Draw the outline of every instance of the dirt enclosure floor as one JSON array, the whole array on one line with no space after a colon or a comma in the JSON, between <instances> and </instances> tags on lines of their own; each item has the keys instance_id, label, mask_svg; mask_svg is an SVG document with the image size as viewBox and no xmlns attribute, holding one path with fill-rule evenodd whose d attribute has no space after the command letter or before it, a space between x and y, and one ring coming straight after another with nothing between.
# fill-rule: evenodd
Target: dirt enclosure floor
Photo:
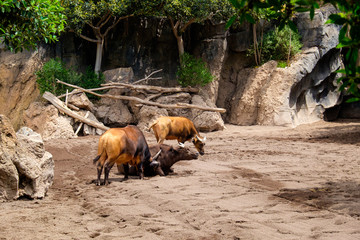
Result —
<instances>
[{"instance_id":1,"label":"dirt enclosure floor","mask_svg":"<svg viewBox=\"0 0 360 240\"><path fill-rule=\"evenodd\" d=\"M111 184L107 186L95 186L96 169L91 160L96 156L98 137L82 137L66 140L55 140L46 142L46 150L53 154L55 162L55 176L53 185L43 200L20 200L1 204L0 219L0 239L186 239L330 239L360 239L360 122L343 121L334 123L320 122L295 128L259 126L239 126L227 125L227 130L203 134L207 136L206 153L196 160L178 162L173 167L174 173L164 177L149 177L142 181L132 176L128 181L122 181L123 176L118 174L115 166L110 173ZM155 144L155 138L152 133L145 133L148 144ZM175 146L177 142L168 140L164 142ZM191 143L186 143L187 147L194 148Z\"/></svg>"}]
</instances>

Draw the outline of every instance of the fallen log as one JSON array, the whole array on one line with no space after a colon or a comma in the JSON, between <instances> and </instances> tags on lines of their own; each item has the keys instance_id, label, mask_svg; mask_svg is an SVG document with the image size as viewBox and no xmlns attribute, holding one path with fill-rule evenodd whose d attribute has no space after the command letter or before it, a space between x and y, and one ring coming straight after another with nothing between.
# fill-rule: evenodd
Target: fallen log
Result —
<instances>
[{"instance_id":1,"label":"fallen log","mask_svg":"<svg viewBox=\"0 0 360 240\"><path fill-rule=\"evenodd\" d=\"M197 109L207 111L211 111L223 113L227 110L223 108L218 108L206 107L197 105L181 103L175 104L162 104L142 99L137 97L129 96L117 95L103 94L99 94L90 90L82 88L78 86L63 82L57 79L57 83L61 83L62 84L79 90L83 92L89 93L99 97L103 97L120 100L134 101L144 105L156 106L162 108L180 108L184 109L189 108Z\"/></svg>"},{"instance_id":2,"label":"fallen log","mask_svg":"<svg viewBox=\"0 0 360 240\"><path fill-rule=\"evenodd\" d=\"M111 83L103 84L101 84L101 86L106 87L112 87L110 86L118 87L122 87L128 89L132 89L136 91L142 91L160 93L172 93L181 92L198 93L199 91L199 89L198 88L190 87L172 87L166 88L158 86L142 85L136 85L124 83L112 82Z\"/></svg>"},{"instance_id":3,"label":"fallen log","mask_svg":"<svg viewBox=\"0 0 360 240\"><path fill-rule=\"evenodd\" d=\"M94 127L105 131L109 129L109 128L103 125L82 116L74 112L67 107L66 107L65 103L58 99L56 96L49 92L45 92L43 95L43 98L47 100L51 103L57 108L58 108L60 112L64 113L84 123Z\"/></svg>"}]
</instances>

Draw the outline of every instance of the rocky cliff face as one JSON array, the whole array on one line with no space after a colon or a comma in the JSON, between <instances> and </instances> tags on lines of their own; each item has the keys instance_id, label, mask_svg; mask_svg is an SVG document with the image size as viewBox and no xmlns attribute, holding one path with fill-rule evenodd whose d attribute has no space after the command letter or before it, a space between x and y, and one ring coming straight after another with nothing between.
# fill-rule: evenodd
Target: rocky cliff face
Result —
<instances>
[{"instance_id":1,"label":"rocky cliff face","mask_svg":"<svg viewBox=\"0 0 360 240\"><path fill-rule=\"evenodd\" d=\"M270 62L256 69L250 68L253 59L246 57L246 50L251 43L251 26L245 24L238 32L228 34L222 25L213 25L208 23L204 26L195 24L184 34L185 50L204 59L215 77L215 81L200 89L200 96L207 106L227 108L227 112L221 116L225 122L241 125L263 124L286 125L294 126L322 119L325 111L341 101L335 82L337 77L333 72L341 66L339 50L335 49L339 28L325 23L328 17L335 9L327 6L316 12L313 22L309 19L307 13L298 15L295 20L303 39L304 51L295 58L290 67L283 69L276 68L276 62ZM133 70L134 75L131 79L135 81L156 70L161 69L162 80L153 80L148 84L167 86L177 85L175 78L179 60L176 41L172 33L167 20L151 18L132 18L120 23L111 33L106 41L103 59L102 71L127 67ZM0 55L0 102L0 112L9 117L16 129L22 124L21 114L38 96L35 81L34 73L41 65L45 56L60 57L70 65L78 66L82 69L94 64L95 54L95 45L76 37L72 34L65 34L55 46L51 46L46 53L39 51L14 54L1 50ZM138 119L140 110L130 106L127 119L123 124L144 122ZM106 120L110 117L104 105L99 117ZM117 112L121 114L120 109L113 109ZM191 99L189 103L197 100Z\"/></svg>"},{"instance_id":2,"label":"rocky cliff face","mask_svg":"<svg viewBox=\"0 0 360 240\"><path fill-rule=\"evenodd\" d=\"M251 125L255 124L270 125L283 125L296 126L303 123L310 123L322 119L325 110L340 103L340 94L337 89L336 79L340 77L333 72L341 67L340 51L336 48L339 30L339 26L325 24L328 17L335 9L327 6L316 12L314 20L310 20L307 13L299 14L296 18L299 31L302 36L304 46L301 54L297 55L288 68L276 68L276 62L272 61L256 69L243 68L229 62L234 57L230 56L228 60L230 68L225 68L220 84L225 88L219 88L221 92L217 102L218 106L227 108L226 121L240 125ZM245 63L237 60L241 64Z\"/></svg>"},{"instance_id":3,"label":"rocky cliff face","mask_svg":"<svg viewBox=\"0 0 360 240\"><path fill-rule=\"evenodd\" d=\"M34 74L42 65L43 59L45 52L41 47L38 51L24 51L20 53L14 54L6 50L5 50L3 46L0 49L0 112L9 118L15 129L18 129L22 123L22 112L39 96L39 92L36 86L36 79Z\"/></svg>"}]
</instances>

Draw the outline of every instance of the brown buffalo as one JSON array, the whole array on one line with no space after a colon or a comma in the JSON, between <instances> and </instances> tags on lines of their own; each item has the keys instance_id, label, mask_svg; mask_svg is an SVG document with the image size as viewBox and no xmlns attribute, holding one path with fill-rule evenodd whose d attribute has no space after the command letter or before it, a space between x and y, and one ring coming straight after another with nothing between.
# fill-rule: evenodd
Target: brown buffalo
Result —
<instances>
[{"instance_id":1,"label":"brown buffalo","mask_svg":"<svg viewBox=\"0 0 360 240\"><path fill-rule=\"evenodd\" d=\"M97 185L100 185L101 174L104 167L104 183L105 185L109 184L108 177L109 177L109 173L114 164L123 164L125 174L124 178L128 178L128 174L129 164L137 167L139 175L141 179L144 177L144 168L158 167L157 161L152 162L151 156L147 142L142 132L135 126L129 126L122 128L112 128L108 130L100 137L99 141L97 157L93 161L97 166Z\"/></svg>"},{"instance_id":2,"label":"brown buffalo","mask_svg":"<svg viewBox=\"0 0 360 240\"><path fill-rule=\"evenodd\" d=\"M149 128L153 130L158 143L162 144L166 138L168 140L175 139L178 141L179 145L183 147L185 141L192 141L198 151L202 156L204 153L204 149L206 137L202 138L201 137L195 127L192 121L184 117L159 117Z\"/></svg>"},{"instance_id":3,"label":"brown buffalo","mask_svg":"<svg viewBox=\"0 0 360 240\"><path fill-rule=\"evenodd\" d=\"M197 159L199 154L197 152L193 151L188 148L180 147L178 146L174 148L171 146L164 144L157 144L149 147L151 154L154 155L161 150L160 154L156 160L159 164L158 168L148 167L144 167L144 172L145 176L153 176L157 174L161 176L167 175L172 171L171 167L177 162L181 160L188 160ZM129 175L137 175L137 170L135 166L131 166L129 169ZM120 165L118 165L118 169L119 173L124 173L124 168Z\"/></svg>"}]
</instances>

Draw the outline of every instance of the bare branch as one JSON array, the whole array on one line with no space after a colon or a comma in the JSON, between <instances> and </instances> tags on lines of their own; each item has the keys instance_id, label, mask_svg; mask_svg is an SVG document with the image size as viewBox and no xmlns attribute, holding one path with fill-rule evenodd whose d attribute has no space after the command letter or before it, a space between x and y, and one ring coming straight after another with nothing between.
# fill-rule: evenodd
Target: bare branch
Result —
<instances>
[{"instance_id":1,"label":"bare branch","mask_svg":"<svg viewBox=\"0 0 360 240\"><path fill-rule=\"evenodd\" d=\"M154 80L152 79L157 80L163 79L161 78L163 77L155 78L151 78L152 74L153 76L154 74L162 71L162 69L158 69L160 70L157 70L151 73L147 76L144 78L134 82L131 84L137 84L144 81L149 80Z\"/></svg>"},{"instance_id":2,"label":"bare branch","mask_svg":"<svg viewBox=\"0 0 360 240\"><path fill-rule=\"evenodd\" d=\"M195 22L196 19L194 18L192 19L191 19L180 29L180 33L181 33L185 32L186 28L190 25Z\"/></svg>"},{"instance_id":3,"label":"bare branch","mask_svg":"<svg viewBox=\"0 0 360 240\"><path fill-rule=\"evenodd\" d=\"M124 100L137 102L145 105L156 106L162 108L183 108L181 109L187 108L191 108L198 109L206 111L213 111L222 113L226 112L226 110L222 108L216 108L206 107L195 105L182 103L174 104L162 104L145 100L142 99L137 97L127 96L118 95L116 96L108 94L99 94L89 90L70 84L57 80L57 83L60 83L80 90L81 91L89 93L99 97L105 97L120 100ZM132 86L135 87L139 87L137 86Z\"/></svg>"},{"instance_id":4,"label":"bare branch","mask_svg":"<svg viewBox=\"0 0 360 240\"><path fill-rule=\"evenodd\" d=\"M132 15L122 16L124 17L119 17L119 19L113 24L109 27L107 29L103 35L104 36L106 36L110 30L118 24L120 20L122 20L130 17L134 15L135 14L130 14Z\"/></svg>"},{"instance_id":5,"label":"bare branch","mask_svg":"<svg viewBox=\"0 0 360 240\"><path fill-rule=\"evenodd\" d=\"M96 43L101 43L101 40L95 39L90 38L81 34L79 34L80 37L88 41Z\"/></svg>"}]
</instances>

